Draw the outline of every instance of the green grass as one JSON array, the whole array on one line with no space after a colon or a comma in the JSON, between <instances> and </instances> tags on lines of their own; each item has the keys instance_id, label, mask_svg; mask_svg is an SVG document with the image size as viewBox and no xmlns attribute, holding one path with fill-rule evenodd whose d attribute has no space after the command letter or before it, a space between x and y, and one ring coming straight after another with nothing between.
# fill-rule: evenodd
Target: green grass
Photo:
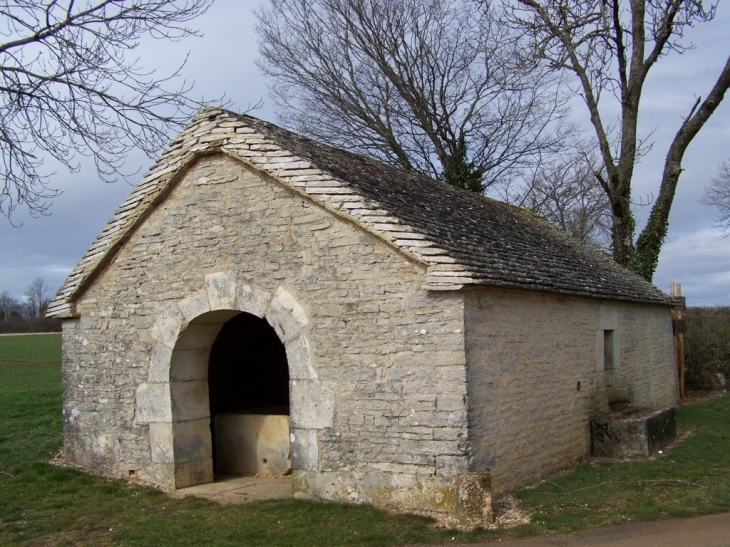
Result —
<instances>
[{"instance_id":1,"label":"green grass","mask_svg":"<svg viewBox=\"0 0 730 547\"><path fill-rule=\"evenodd\" d=\"M181 546L288 546L311 545L384 546L425 543L469 542L509 536L523 536L611 523L730 511L730 396L723 397L698 406L680 408L677 419L681 430L692 432L686 440L666 455L649 461L589 463L518 494L524 506L533 513L533 523L507 531L476 531L468 533L435 529L429 519L408 515L395 516L372 507L295 500L262 502L233 506L222 506L196 499L172 500L160 492L118 480L110 480L46 463L61 447L60 335L0 337L0 545Z\"/></svg>"},{"instance_id":2,"label":"green grass","mask_svg":"<svg viewBox=\"0 0 730 547\"><path fill-rule=\"evenodd\" d=\"M110 480L46 463L61 447L60 335L39 336L0 336L0 545L33 544L45 545L214 546L238 546L361 545L386 546L428 541L443 542L455 537L461 541L489 538L499 534L482 531L462 533L432 528L430 519L409 515L392 515L372 507L296 500L262 502L233 506L223 506L196 499L170 499L159 491L118 480Z\"/></svg>"},{"instance_id":3,"label":"green grass","mask_svg":"<svg viewBox=\"0 0 730 547\"><path fill-rule=\"evenodd\" d=\"M4 507L5 483L9 475L15 476L28 466L58 449L61 443L60 405L61 401L60 334L43 334L20 336L0 336L0 516Z\"/></svg>"},{"instance_id":4,"label":"green grass","mask_svg":"<svg viewBox=\"0 0 730 547\"><path fill-rule=\"evenodd\" d=\"M661 519L671 517L684 517L730 510L730 396L726 395L699 405L681 407L677 414L678 429L686 435L685 440L665 454L646 460L627 462L589 462L568 473L560 474L534 488L524 489L518 494L524 505L532 511L533 525L550 530L576 530L590 526Z\"/></svg>"}]
</instances>

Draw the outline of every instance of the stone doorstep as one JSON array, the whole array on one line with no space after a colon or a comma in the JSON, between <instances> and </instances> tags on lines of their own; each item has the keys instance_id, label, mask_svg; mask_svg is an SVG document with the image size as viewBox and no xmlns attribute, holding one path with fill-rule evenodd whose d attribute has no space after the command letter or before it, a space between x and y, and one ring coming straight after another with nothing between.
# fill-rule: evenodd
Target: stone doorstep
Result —
<instances>
[{"instance_id":1,"label":"stone doorstep","mask_svg":"<svg viewBox=\"0 0 730 547\"><path fill-rule=\"evenodd\" d=\"M629 408L620 411L600 416L591 420L592 455L598 457L623 458L646 457L668 445L676 438L675 407L663 409Z\"/></svg>"},{"instance_id":2,"label":"stone doorstep","mask_svg":"<svg viewBox=\"0 0 730 547\"><path fill-rule=\"evenodd\" d=\"M231 476L216 476L216 482L183 488L170 492L170 497L179 498L190 496L202 498L222 504L235 504L274 499L287 499L292 497L292 485L291 476L277 477Z\"/></svg>"}]
</instances>

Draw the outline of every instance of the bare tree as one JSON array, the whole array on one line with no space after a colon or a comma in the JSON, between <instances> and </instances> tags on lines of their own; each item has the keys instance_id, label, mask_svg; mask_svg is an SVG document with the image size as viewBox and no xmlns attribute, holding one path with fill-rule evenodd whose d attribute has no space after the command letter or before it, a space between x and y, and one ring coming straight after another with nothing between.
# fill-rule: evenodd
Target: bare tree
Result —
<instances>
[{"instance_id":1,"label":"bare tree","mask_svg":"<svg viewBox=\"0 0 730 547\"><path fill-rule=\"evenodd\" d=\"M21 317L23 307L21 302L11 296L7 291L3 291L0 295L0 321L5 321L15 317Z\"/></svg>"},{"instance_id":2,"label":"bare tree","mask_svg":"<svg viewBox=\"0 0 730 547\"><path fill-rule=\"evenodd\" d=\"M730 160L721 164L719 173L716 177L712 179L710 186L708 187L702 200L703 203L716 207L719 211L716 217L716 226L727 232L730 232Z\"/></svg>"},{"instance_id":3,"label":"bare tree","mask_svg":"<svg viewBox=\"0 0 730 547\"><path fill-rule=\"evenodd\" d=\"M132 2L113 0L6 0L0 4L0 33L5 40L0 45L0 167L4 184L0 192L0 213L10 217L18 205L24 205L33 214L44 213L59 191L50 186L50 173L42 171L43 155L49 156L73 170L78 169L78 154L93 157L100 176L107 181L116 179L128 153L137 147L152 157L165 143L171 129L179 127L201 103L185 96L190 88L185 82L175 86L180 68L160 78L140 65L138 59L129 56L143 36L173 40L196 33L185 24L205 12L213 0L139 0Z\"/></svg>"},{"instance_id":4,"label":"bare tree","mask_svg":"<svg viewBox=\"0 0 730 547\"><path fill-rule=\"evenodd\" d=\"M261 69L273 79L272 91L284 122L319 140L434 176L460 187L482 192L496 181L507 179L522 167L535 167L545 154L560 151L569 129L560 123L565 112L555 77L524 55L519 35L498 22L497 14L464 0L272 0L269 9L257 13Z\"/></svg>"},{"instance_id":5,"label":"bare tree","mask_svg":"<svg viewBox=\"0 0 730 547\"><path fill-rule=\"evenodd\" d=\"M503 196L508 201L533 211L562 228L577 239L600 247L609 248L611 243L611 209L609 200L601 187L595 184L594 161L579 153L570 158L543 165L529 176L514 194Z\"/></svg>"},{"instance_id":6,"label":"bare tree","mask_svg":"<svg viewBox=\"0 0 730 547\"><path fill-rule=\"evenodd\" d=\"M714 16L714 5L705 7L701 0L517 0L511 4L511 23L532 38L533 51L553 69L570 73L576 80L597 138L603 169L594 174L611 202L613 218L612 238L614 259L651 281L668 227L669 215L682 168L681 163L687 147L721 102L730 84L730 57L720 69L719 77L704 99L695 99L669 147L656 199L653 204L648 222L635 241L635 221L631 210L633 170L644 145L637 130L643 87L649 72L661 58L672 52L681 53L689 46L682 41L684 30L695 23L710 21ZM618 121L605 113L614 111L605 105L612 102L619 112Z\"/></svg>"},{"instance_id":7,"label":"bare tree","mask_svg":"<svg viewBox=\"0 0 730 547\"><path fill-rule=\"evenodd\" d=\"M44 312L50 300L49 296L51 292L49 286L45 280L39 277L35 279L30 283L25 292L27 312L28 318L33 318L41 316Z\"/></svg>"}]
</instances>

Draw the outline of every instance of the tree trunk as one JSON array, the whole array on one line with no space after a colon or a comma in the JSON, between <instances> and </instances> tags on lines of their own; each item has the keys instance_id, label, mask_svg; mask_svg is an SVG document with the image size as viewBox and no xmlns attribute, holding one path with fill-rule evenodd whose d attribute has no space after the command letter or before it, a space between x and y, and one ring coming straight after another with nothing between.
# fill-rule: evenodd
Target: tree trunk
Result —
<instances>
[{"instance_id":1,"label":"tree trunk","mask_svg":"<svg viewBox=\"0 0 730 547\"><path fill-rule=\"evenodd\" d=\"M613 216L613 228L612 233L613 255L615 261L619 264L630 269L632 257L634 253L634 234L635 224L632 212L630 206L630 198L615 190L608 196L610 197Z\"/></svg>"},{"instance_id":2,"label":"tree trunk","mask_svg":"<svg viewBox=\"0 0 730 547\"><path fill-rule=\"evenodd\" d=\"M725 93L730 86L730 56L719 77L706 99L701 105L698 99L677 133L670 147L665 163L659 195L653 207L647 224L638 239L631 263L631 269L651 282L657 266L660 251L668 229L669 215L675 194L678 181L682 171L681 163L687 147L724 98Z\"/></svg>"}]
</instances>

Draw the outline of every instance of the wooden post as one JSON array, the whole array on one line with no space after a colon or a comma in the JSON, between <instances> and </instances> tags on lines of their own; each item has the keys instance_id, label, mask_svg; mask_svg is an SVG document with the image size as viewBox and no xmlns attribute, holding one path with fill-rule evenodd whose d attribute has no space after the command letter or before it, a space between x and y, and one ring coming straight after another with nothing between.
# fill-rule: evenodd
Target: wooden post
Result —
<instances>
[{"instance_id":1,"label":"wooden post","mask_svg":"<svg viewBox=\"0 0 730 547\"><path fill-rule=\"evenodd\" d=\"M678 358L680 374L679 378L680 396L683 400L685 396L685 355L684 332L683 307L677 311L677 319L681 321L682 328L678 330L678 347L679 351ZM678 285L678 297L682 297L682 286L680 282Z\"/></svg>"},{"instance_id":2,"label":"wooden post","mask_svg":"<svg viewBox=\"0 0 730 547\"><path fill-rule=\"evenodd\" d=\"M685 389L684 385L685 377L685 363L684 332L683 305L677 305L672 310L673 325L677 380L677 398L680 402L685 396ZM670 296L682 298L682 287L681 283L670 282Z\"/></svg>"}]
</instances>

